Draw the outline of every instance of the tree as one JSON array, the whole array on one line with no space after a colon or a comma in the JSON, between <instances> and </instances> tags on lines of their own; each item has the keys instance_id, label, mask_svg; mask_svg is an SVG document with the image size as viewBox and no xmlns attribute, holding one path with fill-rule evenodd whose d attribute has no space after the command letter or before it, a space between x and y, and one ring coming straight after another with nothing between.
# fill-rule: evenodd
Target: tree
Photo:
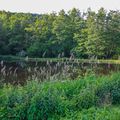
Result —
<instances>
[{"instance_id":1,"label":"tree","mask_svg":"<svg viewBox=\"0 0 120 120\"><path fill-rule=\"evenodd\" d=\"M104 20L105 15L106 15L104 10L102 9L101 8L98 12L98 14L97 14L94 12L90 10L88 10L87 17L87 22L86 20L87 28L87 32L88 34L86 42L85 40L86 53L88 56L89 57L95 57L99 58L104 57L105 45L105 40L103 36L104 34L104 22L105 18Z\"/></svg>"},{"instance_id":2,"label":"tree","mask_svg":"<svg viewBox=\"0 0 120 120\"><path fill-rule=\"evenodd\" d=\"M117 56L115 58L117 57L117 59L120 54L120 12L118 11L110 11L108 14L106 21L107 26L106 28L106 32L105 34L107 35L106 40L107 45L106 52L106 56L110 58L113 56Z\"/></svg>"},{"instance_id":3,"label":"tree","mask_svg":"<svg viewBox=\"0 0 120 120\"><path fill-rule=\"evenodd\" d=\"M73 38L75 30L76 29L74 25L74 21L73 17L71 13L69 15L65 13L64 9L63 11L62 9L59 13L58 17L56 19L53 24L53 34L57 35L56 36L56 40L58 45L58 49L59 53L65 53L63 54L67 57L69 57L71 53L71 51L73 48L75 44L75 40L74 42Z\"/></svg>"}]
</instances>

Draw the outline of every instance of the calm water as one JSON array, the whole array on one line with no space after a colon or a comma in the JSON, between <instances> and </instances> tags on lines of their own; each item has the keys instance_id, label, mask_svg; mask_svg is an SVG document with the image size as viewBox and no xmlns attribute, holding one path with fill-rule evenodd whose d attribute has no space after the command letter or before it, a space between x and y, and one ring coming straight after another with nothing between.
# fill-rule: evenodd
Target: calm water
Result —
<instances>
[{"instance_id":1,"label":"calm water","mask_svg":"<svg viewBox=\"0 0 120 120\"><path fill-rule=\"evenodd\" d=\"M40 62L23 62L19 61L21 62L1 62L0 65L0 82L3 83L21 84L23 84L27 81L26 80L38 79L42 81L46 80L55 79L67 79L65 78L75 79L79 76L83 76L88 73L92 73L91 72L96 74L99 75L105 74L105 75L110 73L114 71L119 71L120 69L120 65L114 64L108 64L84 63L78 63L60 62Z\"/></svg>"}]
</instances>

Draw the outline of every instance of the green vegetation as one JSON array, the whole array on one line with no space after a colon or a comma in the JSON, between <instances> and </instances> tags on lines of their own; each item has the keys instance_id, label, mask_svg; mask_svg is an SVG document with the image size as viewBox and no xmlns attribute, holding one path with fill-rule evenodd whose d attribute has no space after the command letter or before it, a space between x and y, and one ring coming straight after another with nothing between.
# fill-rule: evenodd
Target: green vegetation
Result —
<instances>
[{"instance_id":1,"label":"green vegetation","mask_svg":"<svg viewBox=\"0 0 120 120\"><path fill-rule=\"evenodd\" d=\"M89 69L82 73L82 69L79 70L73 66L75 61L77 67L79 63L95 63L120 64L120 11L112 11L107 12L104 8L100 8L97 13L89 9L85 12L80 12L78 9L74 8L66 13L63 9L59 13L43 14L15 13L0 11L0 81L0 120L73 120L120 120L120 73L116 73L106 76L96 76L94 71ZM19 76L18 72L19 72L18 67L14 68L14 65L7 66L7 64L4 65L4 61L10 62L17 61L34 61L36 62L33 68L29 66L23 62L18 62L18 66L19 64L22 70L24 68L28 70L23 86L19 85L15 85L7 84L6 80L11 81L11 77L17 81L18 77L24 76L24 73ZM38 64L39 61L46 61L46 68ZM56 66L51 66L51 62L56 62ZM69 80L72 79L78 79L76 80ZM105 60L110 59L112 60ZM28 76L29 80L27 78Z\"/></svg>"},{"instance_id":2,"label":"green vegetation","mask_svg":"<svg viewBox=\"0 0 120 120\"><path fill-rule=\"evenodd\" d=\"M46 61L44 62L48 61L55 62L59 62L68 61L69 63L73 62L71 63L97 63L97 64L101 63L102 65L102 63L107 64L118 64L119 65L120 64L120 60L116 60L108 59L110 60L102 59L85 59L73 58L73 59L62 57L64 58L36 58L22 57L17 56L5 55L0 55L0 60L2 61L13 62L22 61L26 61L31 62L29 61L38 62L42 62Z\"/></svg>"},{"instance_id":3,"label":"green vegetation","mask_svg":"<svg viewBox=\"0 0 120 120\"><path fill-rule=\"evenodd\" d=\"M74 119L79 120L119 120L120 116L120 73L115 73L109 76L100 76L98 77L94 75L90 75L81 79L72 81L55 81L39 83L38 81L28 81L27 85L21 86L4 85L0 87L0 119L5 120L11 119L14 120L27 120L25 119L32 120L70 120Z\"/></svg>"},{"instance_id":4,"label":"green vegetation","mask_svg":"<svg viewBox=\"0 0 120 120\"><path fill-rule=\"evenodd\" d=\"M16 55L20 56L21 54L24 56L26 55L30 57L56 58L60 53L62 55L60 56L68 57L74 54L75 57L81 58L88 59L92 57L101 59L105 58L114 59L118 59L120 54L120 18L120 11L112 11L112 10L108 12L103 8L99 9L97 13L96 13L90 9L89 9L84 13L80 12L79 10L74 8L66 13L62 9L58 14L54 13L48 14L42 14L18 13L14 13L2 11L0 11L0 55Z\"/></svg>"}]
</instances>

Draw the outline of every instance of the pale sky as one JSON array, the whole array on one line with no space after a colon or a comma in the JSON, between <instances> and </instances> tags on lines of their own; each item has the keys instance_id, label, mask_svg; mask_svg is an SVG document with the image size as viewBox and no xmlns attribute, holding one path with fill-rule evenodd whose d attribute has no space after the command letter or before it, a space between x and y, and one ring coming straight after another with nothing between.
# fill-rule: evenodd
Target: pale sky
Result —
<instances>
[{"instance_id":1,"label":"pale sky","mask_svg":"<svg viewBox=\"0 0 120 120\"><path fill-rule=\"evenodd\" d=\"M89 7L93 10L97 11L100 7L104 7L107 10L120 10L120 0L0 0L0 10L2 10L14 12L24 12L37 13L41 14L42 13L49 13L54 12L52 11L58 12L62 9L65 9L63 10L67 11L75 7L76 8L80 9L82 11L86 11Z\"/></svg>"}]
</instances>

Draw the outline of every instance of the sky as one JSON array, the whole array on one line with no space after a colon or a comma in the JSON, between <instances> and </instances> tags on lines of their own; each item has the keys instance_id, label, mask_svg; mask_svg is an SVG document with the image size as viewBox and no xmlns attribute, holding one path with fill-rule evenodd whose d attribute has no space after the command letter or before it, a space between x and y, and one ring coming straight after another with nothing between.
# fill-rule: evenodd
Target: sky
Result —
<instances>
[{"instance_id":1,"label":"sky","mask_svg":"<svg viewBox=\"0 0 120 120\"><path fill-rule=\"evenodd\" d=\"M99 8L103 7L107 10L120 10L120 0L0 0L0 10L10 11L11 12L15 12L36 13L41 14L45 13L58 12L62 9L65 9L63 10L67 11L75 7L76 8L80 9L80 11L86 11L89 7L93 10L97 11Z\"/></svg>"}]
</instances>

